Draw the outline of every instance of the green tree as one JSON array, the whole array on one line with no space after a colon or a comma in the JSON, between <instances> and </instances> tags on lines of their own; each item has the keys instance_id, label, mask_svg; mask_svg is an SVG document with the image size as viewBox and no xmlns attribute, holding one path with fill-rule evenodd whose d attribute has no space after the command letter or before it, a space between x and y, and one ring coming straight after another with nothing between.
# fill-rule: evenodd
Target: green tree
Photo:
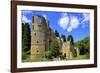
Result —
<instances>
[{"instance_id":1,"label":"green tree","mask_svg":"<svg viewBox=\"0 0 100 73\"><path fill-rule=\"evenodd\" d=\"M51 43L51 45L49 50L46 56L48 56L46 57L50 59L58 57L60 54L60 47L58 42L57 39L54 39Z\"/></svg>"},{"instance_id":2,"label":"green tree","mask_svg":"<svg viewBox=\"0 0 100 73\"><path fill-rule=\"evenodd\" d=\"M67 40L68 41L72 42L70 43L73 44L74 44L74 40L72 35L68 35Z\"/></svg>"},{"instance_id":3,"label":"green tree","mask_svg":"<svg viewBox=\"0 0 100 73\"><path fill-rule=\"evenodd\" d=\"M90 46L90 37L86 37L85 39L84 37L84 44L86 52L86 53L91 51L89 50Z\"/></svg>"},{"instance_id":4,"label":"green tree","mask_svg":"<svg viewBox=\"0 0 100 73\"><path fill-rule=\"evenodd\" d=\"M56 29L55 32L56 37L59 37L59 33Z\"/></svg>"},{"instance_id":5,"label":"green tree","mask_svg":"<svg viewBox=\"0 0 100 73\"><path fill-rule=\"evenodd\" d=\"M64 42L66 42L66 38L65 35L61 35L61 39L62 38Z\"/></svg>"},{"instance_id":6,"label":"green tree","mask_svg":"<svg viewBox=\"0 0 100 73\"><path fill-rule=\"evenodd\" d=\"M78 41L76 45L77 45L78 48L79 46L80 51L80 55L86 54L85 53L84 44L83 40L79 40L81 41Z\"/></svg>"},{"instance_id":7,"label":"green tree","mask_svg":"<svg viewBox=\"0 0 100 73\"><path fill-rule=\"evenodd\" d=\"M30 47L31 41L31 33L30 28L28 23L22 23L22 59L25 59L28 54L30 54L30 52L29 52L31 45Z\"/></svg>"},{"instance_id":8,"label":"green tree","mask_svg":"<svg viewBox=\"0 0 100 73\"><path fill-rule=\"evenodd\" d=\"M90 37L85 37L84 39L76 42L75 45L77 47L79 47L80 51L80 55L89 54L90 50Z\"/></svg>"}]
</instances>

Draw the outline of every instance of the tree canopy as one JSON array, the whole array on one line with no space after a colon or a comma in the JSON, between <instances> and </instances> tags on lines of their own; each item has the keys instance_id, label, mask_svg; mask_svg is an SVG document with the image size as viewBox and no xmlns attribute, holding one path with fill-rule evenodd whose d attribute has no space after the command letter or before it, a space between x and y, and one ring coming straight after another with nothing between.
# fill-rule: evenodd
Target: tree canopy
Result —
<instances>
[{"instance_id":1,"label":"tree canopy","mask_svg":"<svg viewBox=\"0 0 100 73\"><path fill-rule=\"evenodd\" d=\"M30 28L28 23L22 23L22 57L23 59L27 57L25 56L30 53L28 51L30 50L31 44L30 46L31 42L31 33Z\"/></svg>"},{"instance_id":2,"label":"tree canopy","mask_svg":"<svg viewBox=\"0 0 100 73\"><path fill-rule=\"evenodd\" d=\"M64 42L66 42L66 38L65 35L61 35L61 39L62 38Z\"/></svg>"},{"instance_id":3,"label":"tree canopy","mask_svg":"<svg viewBox=\"0 0 100 73\"><path fill-rule=\"evenodd\" d=\"M59 33L56 29L55 32L56 37L59 37Z\"/></svg>"},{"instance_id":4,"label":"tree canopy","mask_svg":"<svg viewBox=\"0 0 100 73\"><path fill-rule=\"evenodd\" d=\"M49 58L50 59L58 57L60 54L60 47L57 39L54 39L51 43L50 48L46 55L48 59Z\"/></svg>"},{"instance_id":5,"label":"tree canopy","mask_svg":"<svg viewBox=\"0 0 100 73\"><path fill-rule=\"evenodd\" d=\"M73 44L74 44L74 39L72 35L68 35L67 40L68 41L72 42L70 43Z\"/></svg>"},{"instance_id":6,"label":"tree canopy","mask_svg":"<svg viewBox=\"0 0 100 73\"><path fill-rule=\"evenodd\" d=\"M90 37L85 37L84 39L76 42L75 45L77 47L79 47L80 51L81 56L82 55L90 52Z\"/></svg>"}]
</instances>

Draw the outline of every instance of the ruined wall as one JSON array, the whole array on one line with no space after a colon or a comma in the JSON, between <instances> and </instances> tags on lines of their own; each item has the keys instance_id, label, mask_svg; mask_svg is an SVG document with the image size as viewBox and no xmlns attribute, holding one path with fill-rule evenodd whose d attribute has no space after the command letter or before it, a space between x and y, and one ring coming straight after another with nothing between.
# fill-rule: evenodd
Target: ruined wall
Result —
<instances>
[{"instance_id":1,"label":"ruined wall","mask_svg":"<svg viewBox=\"0 0 100 73\"><path fill-rule=\"evenodd\" d=\"M80 53L79 48L75 47L73 47L75 46L71 44L70 41L65 41L67 42L63 42L62 50L61 51L63 56L68 60L73 59L75 57L79 57Z\"/></svg>"},{"instance_id":2,"label":"ruined wall","mask_svg":"<svg viewBox=\"0 0 100 73\"><path fill-rule=\"evenodd\" d=\"M62 52L63 56L67 59L72 59L73 57L73 45L68 41L66 42L64 42L62 48Z\"/></svg>"},{"instance_id":3,"label":"ruined wall","mask_svg":"<svg viewBox=\"0 0 100 73\"><path fill-rule=\"evenodd\" d=\"M45 35L47 35L47 31L48 27L46 21L43 17L39 16L33 16L33 21L32 25L33 29L32 27L31 38L31 58L40 58L45 56L45 52L48 48L48 37Z\"/></svg>"}]
</instances>

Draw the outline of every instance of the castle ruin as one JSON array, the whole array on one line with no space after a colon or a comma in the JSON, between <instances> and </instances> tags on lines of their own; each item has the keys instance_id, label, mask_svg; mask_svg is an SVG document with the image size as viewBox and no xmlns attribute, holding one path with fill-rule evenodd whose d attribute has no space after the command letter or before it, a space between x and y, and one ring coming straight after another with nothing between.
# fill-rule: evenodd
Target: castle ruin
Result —
<instances>
[{"instance_id":1,"label":"castle ruin","mask_svg":"<svg viewBox=\"0 0 100 73\"><path fill-rule=\"evenodd\" d=\"M31 39L31 58L37 58L44 57L45 56L45 52L48 48L49 47L48 36L47 37L48 31L48 24L45 19L44 17L40 16L36 16L38 15L34 16L33 17L32 26Z\"/></svg>"},{"instance_id":2,"label":"castle ruin","mask_svg":"<svg viewBox=\"0 0 100 73\"><path fill-rule=\"evenodd\" d=\"M59 43L63 43L61 49L62 55L65 56L66 59L72 59L75 53L74 50L75 50L74 47L70 42L71 41L68 41L64 42L60 40L62 39L55 37L54 32L50 29L49 24L48 20L47 22L46 19L44 17L37 15L35 15L31 18L33 18L32 22L32 26L31 39L31 59L34 58L40 58L45 57L45 53L49 48L51 38L53 40L52 38L57 38ZM76 49L76 52L80 50ZM79 55L79 52L76 54Z\"/></svg>"}]
</instances>

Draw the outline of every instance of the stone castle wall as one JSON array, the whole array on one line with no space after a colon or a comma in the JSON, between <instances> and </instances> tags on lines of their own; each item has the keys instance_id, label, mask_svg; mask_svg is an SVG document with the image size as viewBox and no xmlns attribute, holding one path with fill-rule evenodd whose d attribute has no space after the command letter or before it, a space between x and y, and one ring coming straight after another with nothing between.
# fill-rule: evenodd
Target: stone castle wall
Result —
<instances>
[{"instance_id":1,"label":"stone castle wall","mask_svg":"<svg viewBox=\"0 0 100 73\"><path fill-rule=\"evenodd\" d=\"M67 59L72 59L73 57L73 46L69 43L71 42L65 42L64 44L63 42L62 52L63 56Z\"/></svg>"},{"instance_id":2,"label":"stone castle wall","mask_svg":"<svg viewBox=\"0 0 100 73\"><path fill-rule=\"evenodd\" d=\"M79 54L79 48L74 48L74 45L69 42L71 41L65 41L67 42L63 42L62 50L61 51L63 56L68 60L74 59L72 58L77 56L78 58Z\"/></svg>"},{"instance_id":3,"label":"stone castle wall","mask_svg":"<svg viewBox=\"0 0 100 73\"><path fill-rule=\"evenodd\" d=\"M66 59L72 59L75 53L74 50L74 46L69 42L71 41L62 42L62 40L61 39L56 37L54 32L49 28L49 24L45 19L44 17L40 16L33 16L32 26L31 39L31 58L40 58L44 57L46 52L49 48L50 44L50 39L51 41L56 38L57 39L60 46L63 46L61 48L61 52L63 56L65 56ZM77 49L76 48L77 56L79 56L79 50Z\"/></svg>"},{"instance_id":4,"label":"stone castle wall","mask_svg":"<svg viewBox=\"0 0 100 73\"><path fill-rule=\"evenodd\" d=\"M48 40L47 42L48 38L46 37L47 33L47 24L44 18L40 16L33 16L33 21L32 26L33 26L31 34L31 58L40 58L45 56L45 52L48 47Z\"/></svg>"}]
</instances>

